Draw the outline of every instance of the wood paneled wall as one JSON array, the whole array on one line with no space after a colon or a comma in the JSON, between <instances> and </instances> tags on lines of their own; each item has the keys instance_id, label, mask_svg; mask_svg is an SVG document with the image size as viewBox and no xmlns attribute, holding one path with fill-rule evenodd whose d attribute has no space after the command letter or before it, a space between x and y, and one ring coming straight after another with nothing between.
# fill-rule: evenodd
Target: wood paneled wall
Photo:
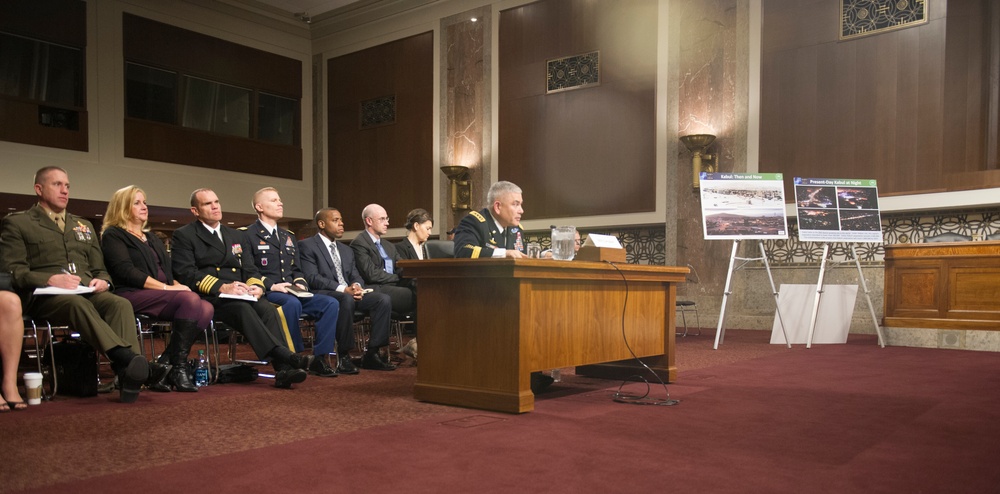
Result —
<instances>
[{"instance_id":1,"label":"wood paneled wall","mask_svg":"<svg viewBox=\"0 0 1000 494\"><path fill-rule=\"evenodd\" d=\"M417 207L433 211L433 174L439 173L437 164L433 163L433 33L427 32L331 59L328 63L328 142L329 155L328 204L342 212L347 230L363 229L360 218L362 209L369 203L378 203L388 211L391 228L401 227L408 211ZM362 102L395 95L395 123L361 129L360 107Z\"/></svg>"},{"instance_id":2,"label":"wood paneled wall","mask_svg":"<svg viewBox=\"0 0 1000 494\"><path fill-rule=\"evenodd\" d=\"M125 59L171 70L179 70L184 73L238 86L260 90L290 98L298 99L302 97L302 65L300 61L220 39L126 13L123 17L123 49Z\"/></svg>"},{"instance_id":3,"label":"wood paneled wall","mask_svg":"<svg viewBox=\"0 0 1000 494\"><path fill-rule=\"evenodd\" d=\"M548 0L501 11L499 39L499 143L497 164L499 179L514 181L524 190L526 209L531 218L551 218L655 211L655 173L656 123L655 106L657 2L648 0L584 2L564 0ZM600 86L546 94L546 61L591 52L600 51Z\"/></svg>"},{"instance_id":4,"label":"wood paneled wall","mask_svg":"<svg viewBox=\"0 0 1000 494\"><path fill-rule=\"evenodd\" d=\"M302 95L302 63L298 60L259 50L126 13L123 17L123 50L126 61L136 62L254 90L300 99ZM264 142L259 140L205 132L200 130L126 117L124 124L124 150L127 157L182 164L220 170L228 170L296 180L303 179L302 149L300 145L288 146ZM251 102L251 112L256 115L256 107Z\"/></svg>"},{"instance_id":5,"label":"wood paneled wall","mask_svg":"<svg viewBox=\"0 0 1000 494\"><path fill-rule=\"evenodd\" d=\"M986 72L988 28L984 18L988 0L937 0L929 3L929 22L923 25L839 42L839 2L824 0L778 0L763 2L763 22L760 171L782 172L791 177L876 178L881 194L1000 187L1000 174L988 168L985 154L989 80Z\"/></svg>"}]
</instances>

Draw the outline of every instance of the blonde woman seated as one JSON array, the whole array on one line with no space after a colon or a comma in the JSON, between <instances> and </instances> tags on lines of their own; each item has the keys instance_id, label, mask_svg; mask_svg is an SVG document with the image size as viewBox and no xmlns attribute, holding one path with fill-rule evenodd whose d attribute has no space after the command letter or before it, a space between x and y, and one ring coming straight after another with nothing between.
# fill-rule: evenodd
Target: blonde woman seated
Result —
<instances>
[{"instance_id":1,"label":"blonde woman seated","mask_svg":"<svg viewBox=\"0 0 1000 494\"><path fill-rule=\"evenodd\" d=\"M214 314L214 307L187 287L173 279L171 261L162 241L154 234L145 232L148 212L145 192L133 184L116 191L109 202L102 230L102 246L106 266L114 283L114 293L130 301L135 312L157 319L171 321L171 335L167 346L160 358L172 365L170 373L162 380L149 386L155 391L170 391L171 386L178 391L193 392L198 390L192 382L186 365L191 347L202 329L207 328Z\"/></svg>"},{"instance_id":2,"label":"blonde woman seated","mask_svg":"<svg viewBox=\"0 0 1000 494\"><path fill-rule=\"evenodd\" d=\"M407 231L407 237L396 243L397 253L400 259L412 259L423 260L429 258L426 243L430 237L433 225L433 220L428 212L424 209L419 208L409 211L404 225ZM417 355L417 343L415 337L399 350L415 359Z\"/></svg>"}]
</instances>

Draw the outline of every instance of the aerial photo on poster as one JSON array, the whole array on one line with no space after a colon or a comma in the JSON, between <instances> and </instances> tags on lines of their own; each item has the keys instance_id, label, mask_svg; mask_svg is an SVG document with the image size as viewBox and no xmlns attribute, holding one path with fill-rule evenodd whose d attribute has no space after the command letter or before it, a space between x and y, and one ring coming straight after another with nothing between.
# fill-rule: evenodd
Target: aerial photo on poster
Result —
<instances>
[{"instance_id":1,"label":"aerial photo on poster","mask_svg":"<svg viewBox=\"0 0 1000 494\"><path fill-rule=\"evenodd\" d=\"M784 191L781 173L701 173L700 178L700 187L704 235L704 239L783 239L788 237L784 203Z\"/></svg>"},{"instance_id":2,"label":"aerial photo on poster","mask_svg":"<svg viewBox=\"0 0 1000 494\"><path fill-rule=\"evenodd\" d=\"M799 234L800 241L841 242L872 242L879 243L883 242L876 179L824 179L795 177L794 185Z\"/></svg>"}]
</instances>

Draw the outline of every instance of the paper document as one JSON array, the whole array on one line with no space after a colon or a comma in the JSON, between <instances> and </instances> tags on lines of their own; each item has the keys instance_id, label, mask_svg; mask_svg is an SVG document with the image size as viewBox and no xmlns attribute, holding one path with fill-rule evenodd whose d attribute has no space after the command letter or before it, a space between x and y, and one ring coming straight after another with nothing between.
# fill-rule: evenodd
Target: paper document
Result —
<instances>
[{"instance_id":1,"label":"paper document","mask_svg":"<svg viewBox=\"0 0 1000 494\"><path fill-rule=\"evenodd\" d=\"M309 298L314 296L314 294L305 290L303 290L295 286L289 286L285 288L289 293L297 297L302 298Z\"/></svg>"},{"instance_id":2,"label":"paper document","mask_svg":"<svg viewBox=\"0 0 1000 494\"><path fill-rule=\"evenodd\" d=\"M219 298L225 298L243 300L252 302L256 302L258 299L252 295L248 294L238 295L232 294L228 294L220 293Z\"/></svg>"},{"instance_id":3,"label":"paper document","mask_svg":"<svg viewBox=\"0 0 1000 494\"><path fill-rule=\"evenodd\" d=\"M73 289L69 289L47 286L49 287L44 287L36 288L33 294L36 295L63 295L86 294L95 292L95 288L80 285Z\"/></svg>"}]
</instances>

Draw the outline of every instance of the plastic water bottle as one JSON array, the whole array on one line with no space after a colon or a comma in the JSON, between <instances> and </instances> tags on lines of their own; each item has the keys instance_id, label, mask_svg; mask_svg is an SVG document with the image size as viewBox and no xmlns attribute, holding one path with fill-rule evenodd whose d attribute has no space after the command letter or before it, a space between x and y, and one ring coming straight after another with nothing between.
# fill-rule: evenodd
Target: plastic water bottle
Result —
<instances>
[{"instance_id":1,"label":"plastic water bottle","mask_svg":"<svg viewBox=\"0 0 1000 494\"><path fill-rule=\"evenodd\" d=\"M198 359L195 370L195 386L200 387L207 386L209 381L209 371L207 362L204 354L204 350L198 350Z\"/></svg>"}]
</instances>

